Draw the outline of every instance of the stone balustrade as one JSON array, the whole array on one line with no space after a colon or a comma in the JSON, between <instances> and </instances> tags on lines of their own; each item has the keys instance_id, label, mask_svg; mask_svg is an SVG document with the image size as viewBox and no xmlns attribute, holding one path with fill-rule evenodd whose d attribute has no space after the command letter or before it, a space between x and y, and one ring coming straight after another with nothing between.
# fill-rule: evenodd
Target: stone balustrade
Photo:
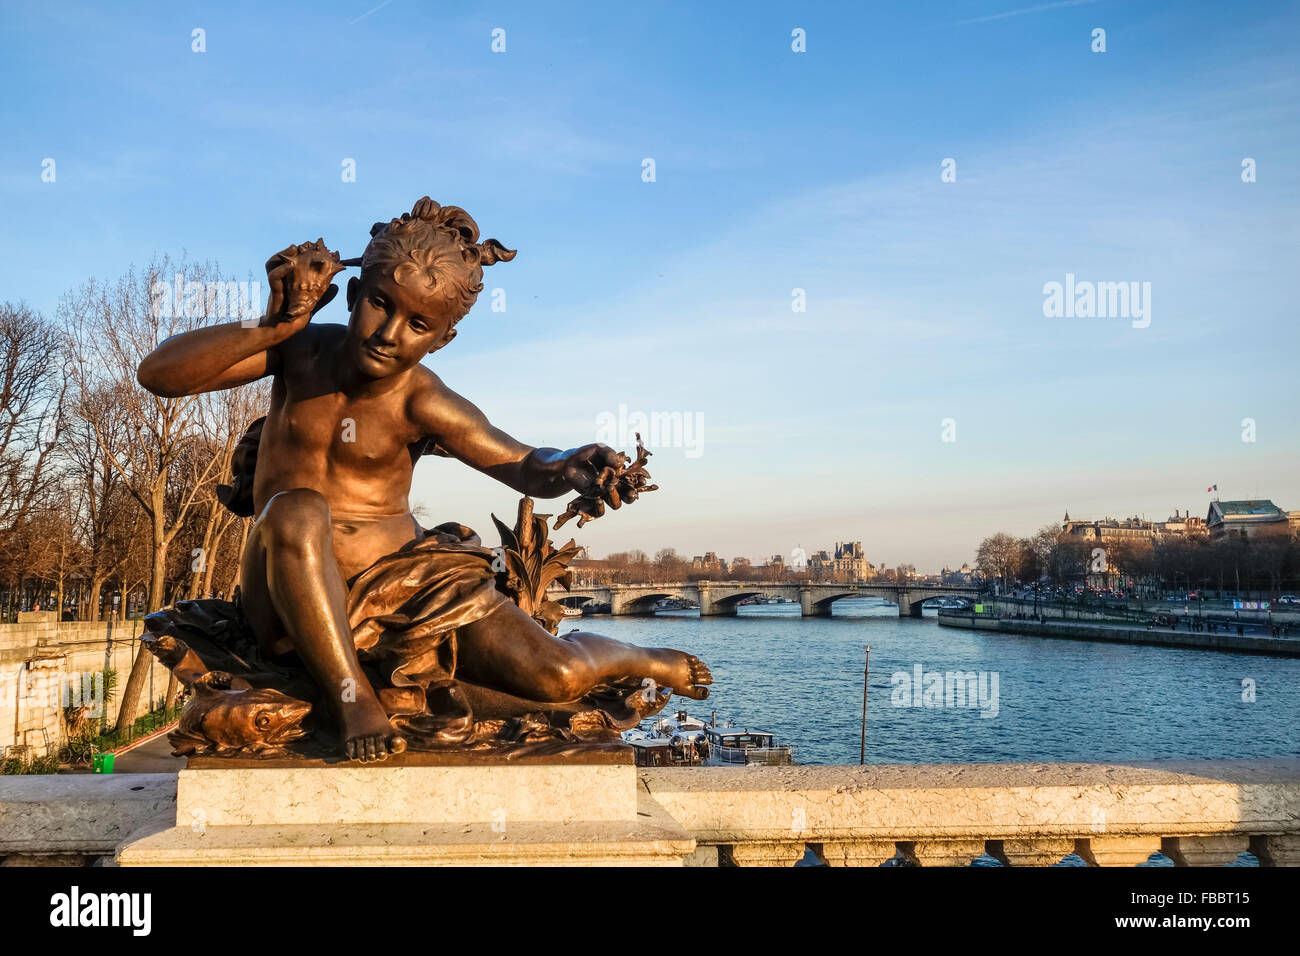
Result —
<instances>
[{"instance_id":1,"label":"stone balustrade","mask_svg":"<svg viewBox=\"0 0 1300 956\"><path fill-rule=\"evenodd\" d=\"M831 866L876 866L899 855L920 866L965 866L986 852L1010 866L1047 866L1074 852L1096 866L1136 866L1161 851L1178 865L1223 866L1248 849L1266 866L1300 865L1300 758L1127 764L1042 763L642 769L638 773L641 798L663 812L663 827L678 828L673 844L691 865L791 866L809 850ZM0 853L6 865L110 862L129 837L176 821L176 777L170 774L0 778ZM553 834L562 844L572 822L556 821ZM585 858L576 845L571 862ZM474 862L461 852L456 862Z\"/></svg>"},{"instance_id":2,"label":"stone balustrade","mask_svg":"<svg viewBox=\"0 0 1300 956\"><path fill-rule=\"evenodd\" d=\"M1223 865L1249 849L1266 865L1300 865L1300 759L1118 764L1037 763L646 769L640 776L650 795L697 840L694 862L789 866L809 850L829 865L876 866L898 855L922 866L965 866L986 852L1009 866L1044 866L1075 852L1091 865L1133 867L1160 850L1178 865Z\"/></svg>"}]
</instances>

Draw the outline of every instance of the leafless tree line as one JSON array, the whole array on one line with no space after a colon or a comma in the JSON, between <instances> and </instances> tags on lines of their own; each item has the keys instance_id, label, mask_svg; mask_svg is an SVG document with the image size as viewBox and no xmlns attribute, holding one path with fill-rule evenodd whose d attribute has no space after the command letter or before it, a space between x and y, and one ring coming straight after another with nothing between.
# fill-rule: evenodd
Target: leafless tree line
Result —
<instances>
[{"instance_id":1,"label":"leafless tree line","mask_svg":"<svg viewBox=\"0 0 1300 956\"><path fill-rule=\"evenodd\" d=\"M208 287L222 278L214 265L172 261L164 256L109 283L90 281L63 296L53 317L42 316L20 303L0 303L0 611L6 621L36 606L83 622L156 610L183 598L232 597L248 523L226 511L215 495L218 482L229 482L231 457L242 431L269 405L269 383L263 382L233 390L179 398L158 398L136 384L137 365L162 339L212 321L200 296L188 308L155 309L155 283L173 285L176 277ZM123 691L119 725L138 717L149 662L140 657Z\"/></svg>"},{"instance_id":2,"label":"leafless tree line","mask_svg":"<svg viewBox=\"0 0 1300 956\"><path fill-rule=\"evenodd\" d=\"M1294 535L1278 534L1252 539L1229 535L1213 541L1207 534L1165 535L1139 539L1104 540L1062 533L1060 525L1048 525L1026 539L999 532L985 539L977 551L977 565L987 579L1001 581L1004 585L1042 583L1064 586L1082 583L1089 573L1093 548L1104 548L1106 569L1133 583L1133 588L1154 592L1207 590L1235 594L1277 594L1300 583L1300 543Z\"/></svg>"}]
</instances>

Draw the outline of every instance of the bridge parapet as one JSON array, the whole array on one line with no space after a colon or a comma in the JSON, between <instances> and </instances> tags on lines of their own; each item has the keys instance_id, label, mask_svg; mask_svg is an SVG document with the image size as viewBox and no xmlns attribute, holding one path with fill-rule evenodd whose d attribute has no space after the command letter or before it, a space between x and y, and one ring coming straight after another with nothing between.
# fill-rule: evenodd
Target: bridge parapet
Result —
<instances>
[{"instance_id":1,"label":"bridge parapet","mask_svg":"<svg viewBox=\"0 0 1300 956\"><path fill-rule=\"evenodd\" d=\"M1007 866L1047 866L1074 852L1091 866L1135 866L1159 851L1179 866L1222 866L1249 849L1264 866L1300 866L1300 759L1275 759L1154 762L1141 764L1049 763L756 767L640 770L643 798L636 803L638 814L652 821L661 841L673 836L672 848L658 850L666 861L678 845L690 865L792 866L809 850L832 866L876 866L896 856L923 866L964 866L986 852ZM87 865L112 862L116 847L177 820L177 775L139 774L0 777L0 861L7 865ZM439 825L423 830L415 860L500 865L502 848L485 817L476 830L488 831L483 853L466 854L468 827ZM366 857L355 848L338 850L357 829L331 825L311 830L316 839L305 856L301 843L282 843L283 855L242 856L238 861L354 865ZM531 859L548 865L608 862L573 823L535 824L532 838L547 851ZM484 767L488 777L512 768Z\"/></svg>"},{"instance_id":2,"label":"bridge parapet","mask_svg":"<svg viewBox=\"0 0 1300 956\"><path fill-rule=\"evenodd\" d=\"M809 851L830 866L877 866L896 857L920 866L966 866L986 852L1006 866L1051 866L1073 852L1089 866L1138 866L1160 851L1178 866L1223 866L1249 850L1266 866L1300 866L1300 824L1294 812L1300 796L1300 759L1282 759L1157 762L1140 765L1050 763L749 767L741 774L727 768L699 768L688 773L670 769L644 769L640 773L651 797L693 836L698 847L688 862L696 865L793 866Z\"/></svg>"}]
</instances>

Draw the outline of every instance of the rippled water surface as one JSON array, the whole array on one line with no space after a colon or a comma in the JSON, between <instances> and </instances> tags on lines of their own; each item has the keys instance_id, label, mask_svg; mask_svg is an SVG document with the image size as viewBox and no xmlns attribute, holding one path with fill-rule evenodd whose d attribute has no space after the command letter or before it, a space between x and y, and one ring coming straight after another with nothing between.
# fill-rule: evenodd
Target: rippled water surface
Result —
<instances>
[{"instance_id":1,"label":"rippled water surface","mask_svg":"<svg viewBox=\"0 0 1300 956\"><path fill-rule=\"evenodd\" d=\"M939 627L933 617L899 620L895 606L857 599L837 602L833 618L801 618L796 605L745 606L735 618L700 618L696 612L670 612L651 617L590 617L581 622L584 629L644 646L669 646L696 653L710 665L716 682L710 700L701 703L675 698L671 708L683 706L705 719L711 710L739 725L774 732L780 741L795 744L797 763L856 763L859 758L864 645L871 644L866 754L868 762L1088 761L1293 756L1300 753L1300 659L1025 637ZM912 674L917 663L926 671L986 672L990 704L993 673L997 675L996 716L982 717L980 708L892 706L895 672ZM1243 700L1243 681L1254 681L1254 702Z\"/></svg>"}]
</instances>

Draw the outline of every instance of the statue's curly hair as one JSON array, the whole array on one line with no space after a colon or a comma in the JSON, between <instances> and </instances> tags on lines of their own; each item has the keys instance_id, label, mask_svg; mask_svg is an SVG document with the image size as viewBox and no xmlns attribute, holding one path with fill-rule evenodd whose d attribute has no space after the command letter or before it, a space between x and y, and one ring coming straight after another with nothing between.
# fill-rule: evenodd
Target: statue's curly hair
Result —
<instances>
[{"instance_id":1,"label":"statue's curly hair","mask_svg":"<svg viewBox=\"0 0 1300 956\"><path fill-rule=\"evenodd\" d=\"M459 306L453 322L458 321L470 310L483 288L481 267L513 259L517 253L493 238L479 242L479 228L474 219L461 207L441 206L426 196L417 201L411 211L387 223L376 223L371 230L371 239L361 258L361 273L363 282L371 270L394 275L400 267L413 264L435 288L450 288L451 298Z\"/></svg>"}]
</instances>

